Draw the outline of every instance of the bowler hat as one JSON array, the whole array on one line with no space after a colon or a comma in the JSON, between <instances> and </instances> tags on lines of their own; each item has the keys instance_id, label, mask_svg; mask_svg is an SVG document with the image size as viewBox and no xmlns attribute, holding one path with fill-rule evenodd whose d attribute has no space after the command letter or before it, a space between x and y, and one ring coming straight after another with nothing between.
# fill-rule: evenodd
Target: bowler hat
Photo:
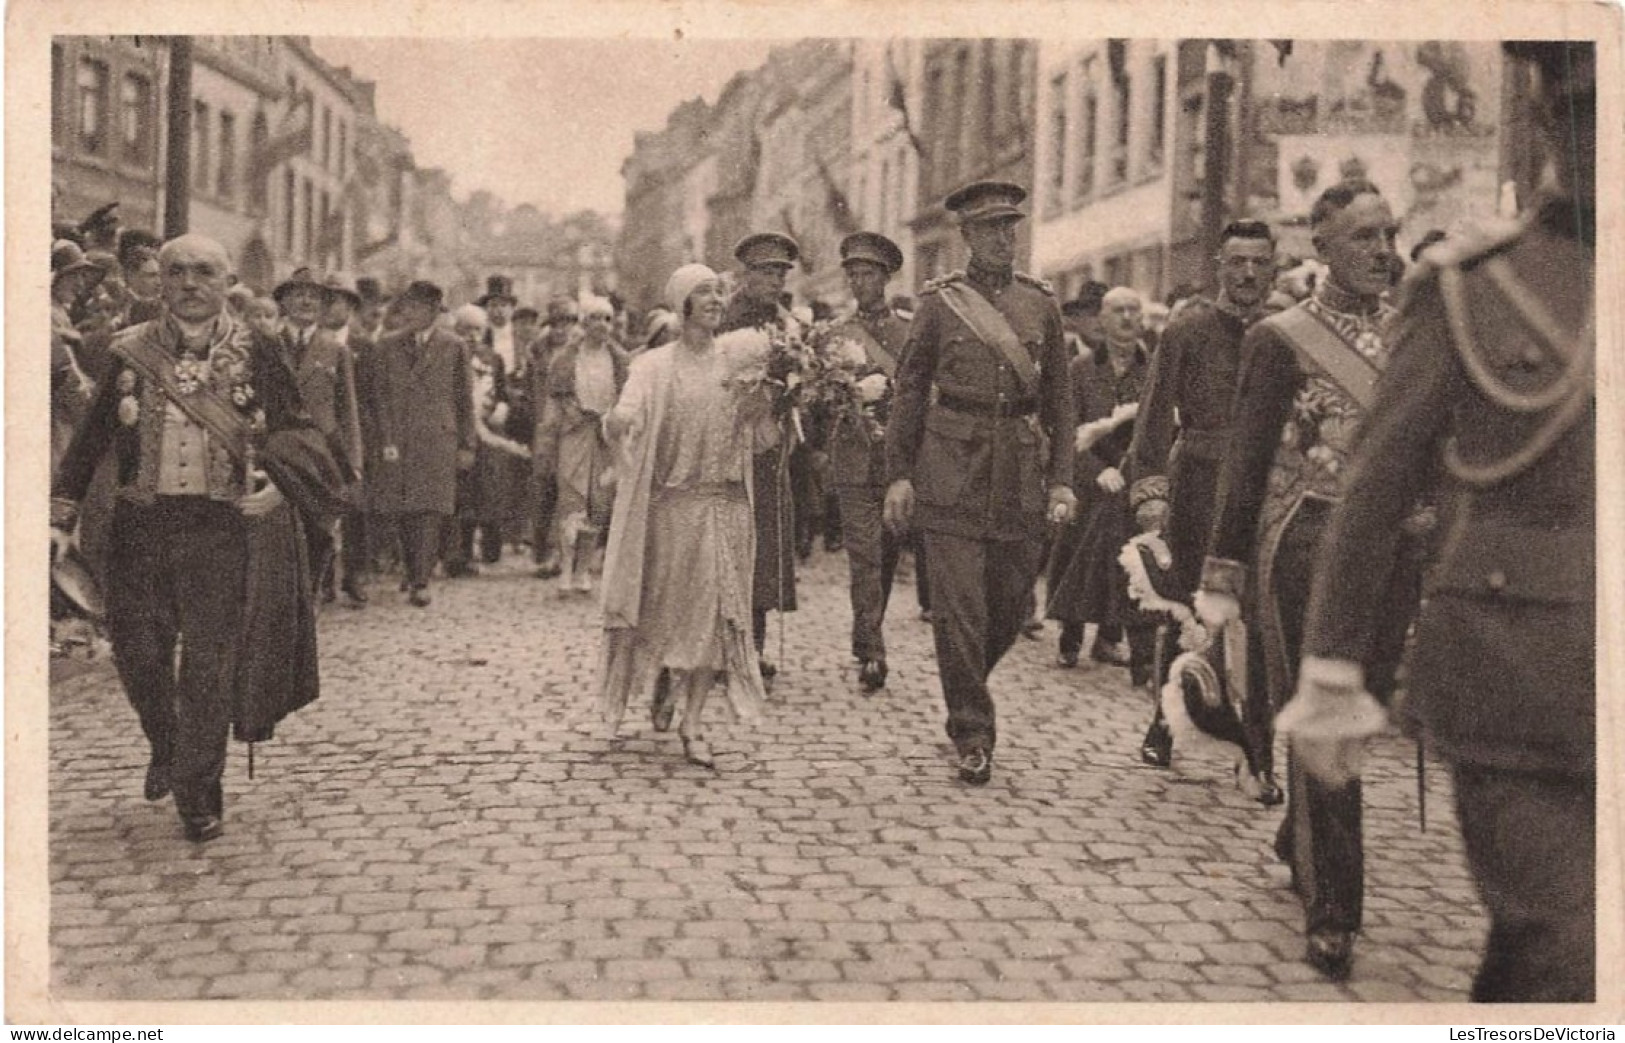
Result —
<instances>
[{"instance_id":1,"label":"bowler hat","mask_svg":"<svg viewBox=\"0 0 1625 1043\"><path fill-rule=\"evenodd\" d=\"M306 287L315 289L325 296L332 292L318 273L310 267L300 267L292 272L289 277L275 287L271 295L273 299L280 303L284 295L295 288Z\"/></svg>"},{"instance_id":2,"label":"bowler hat","mask_svg":"<svg viewBox=\"0 0 1625 1043\"><path fill-rule=\"evenodd\" d=\"M395 300L397 304L419 303L428 305L437 311L443 307L444 294L441 288L434 283L424 280L418 280L410 283Z\"/></svg>"},{"instance_id":3,"label":"bowler hat","mask_svg":"<svg viewBox=\"0 0 1625 1043\"><path fill-rule=\"evenodd\" d=\"M1027 195L1027 191L1014 183L984 180L970 183L950 194L944 201L945 208L957 214L960 224L990 221L1020 220L1026 216L1019 207Z\"/></svg>"},{"instance_id":4,"label":"bowler hat","mask_svg":"<svg viewBox=\"0 0 1625 1043\"><path fill-rule=\"evenodd\" d=\"M879 233L860 231L848 235L841 241L839 249L842 266L854 262L865 262L877 265L893 275L901 268L904 260L902 252L896 243Z\"/></svg>"},{"instance_id":5,"label":"bowler hat","mask_svg":"<svg viewBox=\"0 0 1625 1043\"><path fill-rule=\"evenodd\" d=\"M518 302L513 293L513 283L511 278L501 275L492 275L487 278L486 287L486 293L473 302L478 306L483 308L493 301L504 300L515 306Z\"/></svg>"},{"instance_id":6,"label":"bowler hat","mask_svg":"<svg viewBox=\"0 0 1625 1043\"><path fill-rule=\"evenodd\" d=\"M356 290L361 305L379 304L387 302L390 298L383 290L378 278L367 276L356 279Z\"/></svg>"},{"instance_id":7,"label":"bowler hat","mask_svg":"<svg viewBox=\"0 0 1625 1043\"><path fill-rule=\"evenodd\" d=\"M761 232L748 235L739 241L734 250L734 257L746 267L765 265L781 266L786 268L793 267L799 259L799 245L791 237L775 232Z\"/></svg>"},{"instance_id":8,"label":"bowler hat","mask_svg":"<svg viewBox=\"0 0 1625 1043\"><path fill-rule=\"evenodd\" d=\"M100 281L107 273L105 268L87 259L85 254L78 244L70 240L59 240L54 244L51 255L52 277L53 287L59 279L78 273L94 273L97 277L96 282Z\"/></svg>"}]
</instances>

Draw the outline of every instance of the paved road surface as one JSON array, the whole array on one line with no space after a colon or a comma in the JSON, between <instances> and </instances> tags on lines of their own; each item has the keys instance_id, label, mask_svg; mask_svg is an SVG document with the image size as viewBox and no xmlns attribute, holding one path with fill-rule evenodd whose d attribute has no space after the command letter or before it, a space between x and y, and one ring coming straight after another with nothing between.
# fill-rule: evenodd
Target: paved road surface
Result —
<instances>
[{"instance_id":1,"label":"paved road surface","mask_svg":"<svg viewBox=\"0 0 1625 1043\"><path fill-rule=\"evenodd\" d=\"M1119 669L1054 667L1054 630L1018 646L996 675L1001 741L993 784L971 791L955 783L925 625L916 619L912 588L899 586L890 623L892 684L876 698L859 695L848 649L843 557L818 554L805 570L801 612L789 617L784 664L766 723L753 731L713 726L719 772L686 766L675 739L645 729L612 744L589 734L598 635L590 602L563 599L514 560L476 579L437 584L434 607L418 611L382 582L368 611L327 610L321 621L324 695L258 750L255 781L238 746L227 769L227 836L205 847L186 844L171 806L141 801L145 747L110 670L65 679L51 689L50 846L53 991L71 998L367 998L1198 1001L1464 1000L1485 925L1461 859L1444 772L1430 772L1430 831L1418 831L1411 746L1395 739L1378 743L1367 783L1367 924L1350 984L1328 985L1301 961L1300 914L1268 845L1281 812L1246 801L1217 762L1184 759L1170 772L1141 767L1135 753L1147 705Z\"/></svg>"}]
</instances>

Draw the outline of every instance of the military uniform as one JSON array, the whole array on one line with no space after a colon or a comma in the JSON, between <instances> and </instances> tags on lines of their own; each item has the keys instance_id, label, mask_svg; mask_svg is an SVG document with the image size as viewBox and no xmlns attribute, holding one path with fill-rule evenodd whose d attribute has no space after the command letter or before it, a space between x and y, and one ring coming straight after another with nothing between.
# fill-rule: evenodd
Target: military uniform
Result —
<instances>
[{"instance_id":1,"label":"military uniform","mask_svg":"<svg viewBox=\"0 0 1625 1043\"><path fill-rule=\"evenodd\" d=\"M995 710L987 678L1021 630L1040 559L1049 488L1070 484L1073 454L1071 394L1060 313L1052 291L1044 282L1010 270L984 270L972 267L932 283L923 291L904 350L885 442L889 482L911 480L915 493L914 526L924 532L931 586L935 647L948 715L947 732L963 759L984 751L990 757L996 741ZM1015 335L1009 349L1026 355L1021 368L966 320L961 310L978 301L997 312ZM975 780L962 764L962 779L986 782L987 771Z\"/></svg>"},{"instance_id":2,"label":"military uniform","mask_svg":"<svg viewBox=\"0 0 1625 1043\"><path fill-rule=\"evenodd\" d=\"M1487 950L1473 987L1475 1001L1591 1002L1595 994L1595 405L1592 247L1575 233L1583 220L1572 205L1554 203L1517 234L1433 248L1407 289L1393 356L1362 434L1354 476L1320 556L1303 645L1308 656L1356 661L1390 606L1379 581L1402 552L1397 536L1408 505L1433 487L1443 461L1443 547L1418 624L1408 679L1409 705L1453 770L1458 812L1469 862L1492 920Z\"/></svg>"},{"instance_id":3,"label":"military uniform","mask_svg":"<svg viewBox=\"0 0 1625 1043\"><path fill-rule=\"evenodd\" d=\"M780 447L756 454L753 461L753 506L755 519L756 543L753 585L753 636L759 654L765 649L768 612L791 612L797 609L796 588L795 501L790 458L805 449L782 442ZM776 302L750 300L742 293L735 293L716 332L720 334L747 328L785 328L796 321ZM799 259L799 248L791 238L774 233L756 233L743 238L735 249L736 258L744 265L761 264L792 266ZM770 676L777 671L770 666L764 673Z\"/></svg>"}]
</instances>

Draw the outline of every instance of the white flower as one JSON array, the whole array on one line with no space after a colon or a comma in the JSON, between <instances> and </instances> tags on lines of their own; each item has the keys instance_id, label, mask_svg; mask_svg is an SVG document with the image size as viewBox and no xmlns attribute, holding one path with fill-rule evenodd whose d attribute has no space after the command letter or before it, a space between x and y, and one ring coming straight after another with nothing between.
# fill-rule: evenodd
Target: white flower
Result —
<instances>
[{"instance_id":1,"label":"white flower","mask_svg":"<svg viewBox=\"0 0 1625 1043\"><path fill-rule=\"evenodd\" d=\"M140 415L139 401L133 395L127 395L120 399L117 410L117 415L120 422L127 426L133 426L138 422Z\"/></svg>"},{"instance_id":2,"label":"white flower","mask_svg":"<svg viewBox=\"0 0 1625 1043\"><path fill-rule=\"evenodd\" d=\"M832 364L855 369L868 365L867 353L860 344L849 338L842 337L834 340L828 351L828 356Z\"/></svg>"},{"instance_id":3,"label":"white flower","mask_svg":"<svg viewBox=\"0 0 1625 1043\"><path fill-rule=\"evenodd\" d=\"M874 373L859 380L856 385L857 393L860 401L867 404L877 402L885 396L889 388L890 382L884 373Z\"/></svg>"}]
</instances>

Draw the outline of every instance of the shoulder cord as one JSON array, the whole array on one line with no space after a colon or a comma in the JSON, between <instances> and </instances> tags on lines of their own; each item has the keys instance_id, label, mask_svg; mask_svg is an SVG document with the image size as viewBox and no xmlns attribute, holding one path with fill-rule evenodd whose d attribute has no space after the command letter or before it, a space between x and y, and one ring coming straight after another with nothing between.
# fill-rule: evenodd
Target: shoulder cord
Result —
<instances>
[{"instance_id":1,"label":"shoulder cord","mask_svg":"<svg viewBox=\"0 0 1625 1043\"><path fill-rule=\"evenodd\" d=\"M1590 315L1573 342L1573 351L1557 353L1570 361L1551 386L1534 393L1523 393L1509 387L1491 372L1472 345L1461 269L1453 265L1440 269L1440 280L1450 328L1459 356L1472 382L1493 404L1516 413L1534 413L1557 406L1551 417L1521 448L1503 459L1484 464L1470 464L1462 458L1457 440L1453 435L1444 447L1444 463L1453 476L1468 485L1483 487L1497 484L1527 469L1576 423L1591 401L1595 354L1595 321ZM1484 269L1515 308L1526 325L1551 348L1558 349L1565 339L1549 313L1510 271L1502 258L1487 261Z\"/></svg>"}]
</instances>

